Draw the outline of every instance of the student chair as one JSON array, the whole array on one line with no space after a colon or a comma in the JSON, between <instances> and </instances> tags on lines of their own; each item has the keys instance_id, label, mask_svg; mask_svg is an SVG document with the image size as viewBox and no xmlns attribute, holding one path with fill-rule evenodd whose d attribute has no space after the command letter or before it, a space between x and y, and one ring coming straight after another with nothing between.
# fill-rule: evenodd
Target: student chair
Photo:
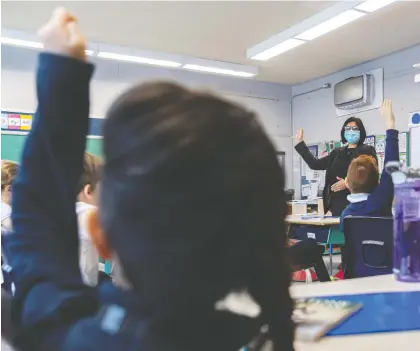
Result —
<instances>
[{"instance_id":1,"label":"student chair","mask_svg":"<svg viewBox=\"0 0 420 351\"><path fill-rule=\"evenodd\" d=\"M344 279L381 275L392 273L393 265L393 219L389 217L367 217L352 216L344 218L344 227L345 245L343 255Z\"/></svg>"},{"instance_id":2,"label":"student chair","mask_svg":"<svg viewBox=\"0 0 420 351\"><path fill-rule=\"evenodd\" d=\"M333 245L338 245L342 247L345 243L345 240L344 235L340 230L339 226L333 226L329 228L329 229L327 241L324 244L328 247L328 251L326 251L326 254L329 254L330 262L330 274L332 277L333 273L333 260L332 258L333 254L340 254L341 250L339 249L335 251L333 251Z\"/></svg>"}]
</instances>

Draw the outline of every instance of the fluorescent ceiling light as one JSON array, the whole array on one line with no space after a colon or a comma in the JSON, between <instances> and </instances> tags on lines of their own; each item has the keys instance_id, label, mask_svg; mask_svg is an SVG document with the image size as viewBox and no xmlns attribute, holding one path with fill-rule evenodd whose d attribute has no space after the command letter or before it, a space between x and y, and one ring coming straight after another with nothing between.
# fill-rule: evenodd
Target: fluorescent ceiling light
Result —
<instances>
[{"instance_id":1,"label":"fluorescent ceiling light","mask_svg":"<svg viewBox=\"0 0 420 351\"><path fill-rule=\"evenodd\" d=\"M143 57L134 56L118 54L106 52L99 52L97 56L97 57L101 58L121 61L137 63L153 65L159 66L170 67L179 67L183 64L177 62L162 60Z\"/></svg>"},{"instance_id":2,"label":"fluorescent ceiling light","mask_svg":"<svg viewBox=\"0 0 420 351\"><path fill-rule=\"evenodd\" d=\"M398 0L369 0L355 7L358 11L359 10L366 12L373 12L384 7L397 1Z\"/></svg>"},{"instance_id":3,"label":"fluorescent ceiling light","mask_svg":"<svg viewBox=\"0 0 420 351\"><path fill-rule=\"evenodd\" d=\"M35 42L31 41L8 38L1 37L1 43L5 45L7 45L23 47L38 49L41 49L43 46L43 44L39 42Z\"/></svg>"},{"instance_id":4,"label":"fluorescent ceiling light","mask_svg":"<svg viewBox=\"0 0 420 351\"><path fill-rule=\"evenodd\" d=\"M420 63L416 63L418 64L414 64L413 67L414 68L420 68Z\"/></svg>"},{"instance_id":5,"label":"fluorescent ceiling light","mask_svg":"<svg viewBox=\"0 0 420 351\"><path fill-rule=\"evenodd\" d=\"M415 83L419 83L420 81L420 74L416 74L418 75L415 75L414 80Z\"/></svg>"},{"instance_id":6,"label":"fluorescent ceiling light","mask_svg":"<svg viewBox=\"0 0 420 351\"><path fill-rule=\"evenodd\" d=\"M185 69L192 70L202 72L214 73L218 74L229 75L240 77L252 77L256 75L253 73L232 70L228 69L224 69L215 67L211 67L203 66L192 64L187 64L182 67Z\"/></svg>"},{"instance_id":7,"label":"fluorescent ceiling light","mask_svg":"<svg viewBox=\"0 0 420 351\"><path fill-rule=\"evenodd\" d=\"M43 44L39 42L30 41L17 39L10 38L6 38L2 37L1 39L1 43L5 45L6 45L29 48L37 49L41 49L43 48ZM91 50L86 50L86 55L91 56L95 53Z\"/></svg>"},{"instance_id":8,"label":"fluorescent ceiling light","mask_svg":"<svg viewBox=\"0 0 420 351\"><path fill-rule=\"evenodd\" d=\"M289 39L268 49L256 55L251 57L251 59L265 61L290 50L299 46L305 43L305 42L300 40L294 39Z\"/></svg>"},{"instance_id":9,"label":"fluorescent ceiling light","mask_svg":"<svg viewBox=\"0 0 420 351\"><path fill-rule=\"evenodd\" d=\"M297 39L306 40L311 40L323 35L334 30L359 18L365 15L365 13L360 12L352 10L348 10L312 28L307 30L300 34L296 36Z\"/></svg>"}]
</instances>

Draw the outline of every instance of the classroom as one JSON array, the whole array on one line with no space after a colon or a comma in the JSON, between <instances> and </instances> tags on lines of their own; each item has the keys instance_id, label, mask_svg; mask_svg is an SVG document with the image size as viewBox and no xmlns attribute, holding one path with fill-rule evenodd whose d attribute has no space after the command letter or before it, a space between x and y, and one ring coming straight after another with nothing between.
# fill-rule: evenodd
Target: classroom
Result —
<instances>
[{"instance_id":1,"label":"classroom","mask_svg":"<svg viewBox=\"0 0 420 351\"><path fill-rule=\"evenodd\" d=\"M420 343L420 36L420 2L391 0L340 1L10 1L1 3L1 110L2 350L129 350L324 351L417 350Z\"/></svg>"}]
</instances>

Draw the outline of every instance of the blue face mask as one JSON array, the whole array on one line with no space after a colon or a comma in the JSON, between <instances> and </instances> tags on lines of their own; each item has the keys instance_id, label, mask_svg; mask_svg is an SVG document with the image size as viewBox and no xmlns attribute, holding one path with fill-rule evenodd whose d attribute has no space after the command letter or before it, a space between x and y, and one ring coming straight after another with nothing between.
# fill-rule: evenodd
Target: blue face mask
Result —
<instances>
[{"instance_id":1,"label":"blue face mask","mask_svg":"<svg viewBox=\"0 0 420 351\"><path fill-rule=\"evenodd\" d=\"M360 131L356 131L350 130L351 131L346 131L344 132L344 136L348 143L351 144L356 144L359 142L360 138Z\"/></svg>"}]
</instances>

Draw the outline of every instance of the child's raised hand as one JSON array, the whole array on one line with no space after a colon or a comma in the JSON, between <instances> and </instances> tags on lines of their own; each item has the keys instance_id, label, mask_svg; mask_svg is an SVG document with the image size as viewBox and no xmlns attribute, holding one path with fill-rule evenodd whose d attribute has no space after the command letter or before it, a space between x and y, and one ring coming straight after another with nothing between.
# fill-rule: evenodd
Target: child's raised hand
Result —
<instances>
[{"instance_id":1,"label":"child's raised hand","mask_svg":"<svg viewBox=\"0 0 420 351\"><path fill-rule=\"evenodd\" d=\"M389 129L395 129L395 118L392 107L392 101L388 99L385 99L382 104L380 110L382 116L386 124L388 130Z\"/></svg>"},{"instance_id":2,"label":"child's raised hand","mask_svg":"<svg viewBox=\"0 0 420 351\"><path fill-rule=\"evenodd\" d=\"M68 11L64 8L57 8L53 13L49 21L40 29L38 33L42 39L45 51L51 52L59 55L68 56L83 60L86 60L86 41L83 35L79 31L75 17Z\"/></svg>"}]
</instances>

